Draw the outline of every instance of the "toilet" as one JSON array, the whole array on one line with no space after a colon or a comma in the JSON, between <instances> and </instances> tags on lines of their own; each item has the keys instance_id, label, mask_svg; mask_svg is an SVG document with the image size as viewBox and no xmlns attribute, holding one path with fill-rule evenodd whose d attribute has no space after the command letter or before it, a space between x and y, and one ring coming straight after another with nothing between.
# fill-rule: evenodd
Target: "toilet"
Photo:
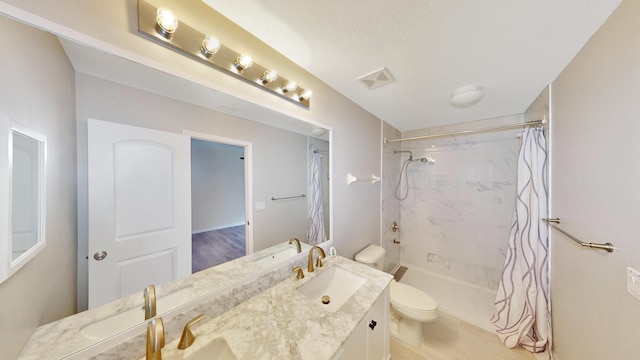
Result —
<instances>
[{"instance_id":1,"label":"toilet","mask_svg":"<svg viewBox=\"0 0 640 360\"><path fill-rule=\"evenodd\" d=\"M437 318L437 304L431 297L422 291L409 285L397 282L393 279L390 285L390 304L392 316L391 327L391 335L400 341L410 346L419 347L423 341L422 323L434 322ZM383 271L386 250L376 245L370 245L357 254L355 258L356 261Z\"/></svg>"}]
</instances>

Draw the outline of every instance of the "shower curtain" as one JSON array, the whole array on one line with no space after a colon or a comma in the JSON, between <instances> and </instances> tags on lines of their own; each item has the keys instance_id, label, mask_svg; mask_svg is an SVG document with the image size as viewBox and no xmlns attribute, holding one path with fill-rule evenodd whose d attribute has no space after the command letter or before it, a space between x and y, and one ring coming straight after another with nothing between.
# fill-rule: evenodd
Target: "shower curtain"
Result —
<instances>
[{"instance_id":1,"label":"shower curtain","mask_svg":"<svg viewBox=\"0 0 640 360\"><path fill-rule=\"evenodd\" d=\"M543 128L526 128L522 135L522 142L518 159L516 205L506 255L504 270L495 303L496 311L491 320L500 339L506 347L513 348L519 345L532 352L549 352L551 343L551 329L548 262L549 258L548 235L548 226L540 220L547 217L548 199L547 166L547 152Z\"/></svg>"},{"instance_id":2,"label":"shower curtain","mask_svg":"<svg viewBox=\"0 0 640 360\"><path fill-rule=\"evenodd\" d=\"M307 235L309 245L315 245L324 242L326 238L324 222L323 201L323 195L321 178L322 160L322 155L311 151L310 158L309 191L310 195L308 201L308 231Z\"/></svg>"}]
</instances>

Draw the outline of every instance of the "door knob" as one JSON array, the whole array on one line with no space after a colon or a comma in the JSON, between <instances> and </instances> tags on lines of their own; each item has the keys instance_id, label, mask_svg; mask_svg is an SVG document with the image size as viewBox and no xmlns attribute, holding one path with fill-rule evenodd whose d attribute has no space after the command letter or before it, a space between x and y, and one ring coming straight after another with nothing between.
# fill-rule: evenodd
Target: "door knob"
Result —
<instances>
[{"instance_id":1,"label":"door knob","mask_svg":"<svg viewBox=\"0 0 640 360\"><path fill-rule=\"evenodd\" d=\"M374 320L371 320L370 324L368 325L372 331L373 330L374 330L377 324L378 323Z\"/></svg>"},{"instance_id":2,"label":"door knob","mask_svg":"<svg viewBox=\"0 0 640 360\"><path fill-rule=\"evenodd\" d=\"M107 256L107 252L102 250L97 252L93 255L93 256L95 260L100 261L106 258Z\"/></svg>"},{"instance_id":3,"label":"door knob","mask_svg":"<svg viewBox=\"0 0 640 360\"><path fill-rule=\"evenodd\" d=\"M391 226L392 232L397 232L399 229L398 225L396 221L393 221L392 228Z\"/></svg>"}]
</instances>

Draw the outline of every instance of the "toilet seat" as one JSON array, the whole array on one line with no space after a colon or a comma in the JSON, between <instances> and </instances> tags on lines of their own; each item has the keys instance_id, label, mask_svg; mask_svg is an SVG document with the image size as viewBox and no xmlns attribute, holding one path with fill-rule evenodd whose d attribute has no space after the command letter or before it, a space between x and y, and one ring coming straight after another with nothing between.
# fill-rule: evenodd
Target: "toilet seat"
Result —
<instances>
[{"instance_id":1,"label":"toilet seat","mask_svg":"<svg viewBox=\"0 0 640 360\"><path fill-rule=\"evenodd\" d=\"M437 304L429 295L418 289L405 284L392 281L390 285L390 300L391 304L399 309L415 313L424 314L424 315L435 312L437 309Z\"/></svg>"}]
</instances>

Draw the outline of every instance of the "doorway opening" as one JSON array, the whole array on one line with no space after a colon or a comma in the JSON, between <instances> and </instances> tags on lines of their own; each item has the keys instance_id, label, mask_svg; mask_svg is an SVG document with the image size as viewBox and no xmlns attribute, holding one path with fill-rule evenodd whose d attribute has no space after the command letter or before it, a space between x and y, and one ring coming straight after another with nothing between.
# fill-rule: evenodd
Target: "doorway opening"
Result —
<instances>
[{"instance_id":1,"label":"doorway opening","mask_svg":"<svg viewBox=\"0 0 640 360\"><path fill-rule=\"evenodd\" d=\"M235 140L209 136L205 138L201 133L197 136L191 135L191 187L192 255L192 274L244 256L252 251L249 227L250 223L248 215L248 184L247 163L249 146L245 143Z\"/></svg>"}]
</instances>

